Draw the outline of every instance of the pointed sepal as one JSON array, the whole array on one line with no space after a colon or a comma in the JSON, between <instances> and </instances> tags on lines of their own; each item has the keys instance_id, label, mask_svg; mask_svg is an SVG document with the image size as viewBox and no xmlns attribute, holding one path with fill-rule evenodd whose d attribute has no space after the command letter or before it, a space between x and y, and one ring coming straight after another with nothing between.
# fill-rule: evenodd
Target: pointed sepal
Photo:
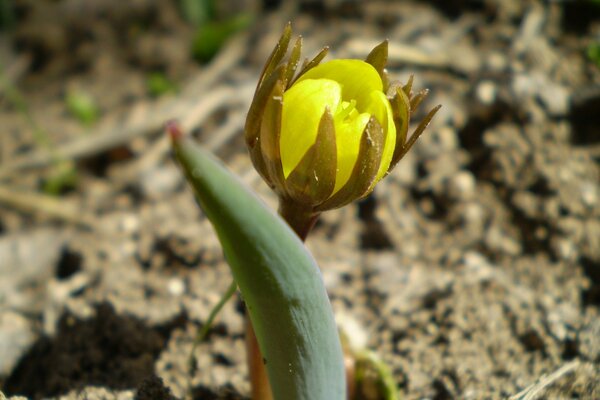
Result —
<instances>
[{"instance_id":1,"label":"pointed sepal","mask_svg":"<svg viewBox=\"0 0 600 400\"><path fill-rule=\"evenodd\" d=\"M287 90L291 86L300 58L302 47L302 37L300 36L296 41L293 47L288 60L285 78L286 88Z\"/></svg>"},{"instance_id":2,"label":"pointed sepal","mask_svg":"<svg viewBox=\"0 0 600 400\"><path fill-rule=\"evenodd\" d=\"M388 51L389 43L387 39L374 48L373 49L366 58L365 61L373 66L376 70L380 76L383 82L385 88L387 85L387 76L385 73L385 67L387 63L388 59Z\"/></svg>"},{"instance_id":3,"label":"pointed sepal","mask_svg":"<svg viewBox=\"0 0 600 400\"><path fill-rule=\"evenodd\" d=\"M355 200L363 197L370 193L378 172L382 157L385 139L385 135L382 127L374 117L371 117L364 130L362 135L357 159L350 176L347 182L330 198L323 203L316 207L316 211L324 211L330 209L341 207Z\"/></svg>"},{"instance_id":4,"label":"pointed sepal","mask_svg":"<svg viewBox=\"0 0 600 400\"><path fill-rule=\"evenodd\" d=\"M397 88L396 95L392 98L391 103L395 127L396 129L396 142L393 156L392 157L391 165L395 165L401 157L400 155L405 144L409 125L411 112L410 101L408 97L402 88Z\"/></svg>"},{"instance_id":5,"label":"pointed sepal","mask_svg":"<svg viewBox=\"0 0 600 400\"><path fill-rule=\"evenodd\" d=\"M422 102L427 96L429 92L429 90L427 89L423 89L413 97L410 98L411 112L414 113Z\"/></svg>"},{"instance_id":6,"label":"pointed sepal","mask_svg":"<svg viewBox=\"0 0 600 400\"><path fill-rule=\"evenodd\" d=\"M408 140L400 150L398 154L393 156L398 158L393 158L388 169L388 174L412 147L430 123L434 116L441 107L441 105L438 105L432 109L420 123L412 134Z\"/></svg>"},{"instance_id":7,"label":"pointed sepal","mask_svg":"<svg viewBox=\"0 0 600 400\"><path fill-rule=\"evenodd\" d=\"M270 75L278 66L285 56L287 52L292 33L291 22L288 22L285 27L283 32L277 44L270 55L267 62L264 67L260 77L259 82L257 86L257 92L259 87L260 88L264 81L268 79Z\"/></svg>"},{"instance_id":8,"label":"pointed sepal","mask_svg":"<svg viewBox=\"0 0 600 400\"><path fill-rule=\"evenodd\" d=\"M304 204L319 204L326 200L331 194L335 186L336 168L336 141L334 119L328 107L321 118L315 143L308 150L303 157L300 162L289 175L286 181L286 186L289 195L294 201Z\"/></svg>"},{"instance_id":9,"label":"pointed sepal","mask_svg":"<svg viewBox=\"0 0 600 400\"><path fill-rule=\"evenodd\" d=\"M402 88L402 89L406 95L406 96L410 98L412 94L412 88L414 80L414 75L411 74L407 82Z\"/></svg>"},{"instance_id":10,"label":"pointed sepal","mask_svg":"<svg viewBox=\"0 0 600 400\"><path fill-rule=\"evenodd\" d=\"M245 127L245 138L246 144L251 150L257 145L260 133L260 128L263 115L264 109L275 86L278 82L282 80L285 75L286 69L286 65L280 65L260 87L256 92L247 115Z\"/></svg>"},{"instance_id":11,"label":"pointed sepal","mask_svg":"<svg viewBox=\"0 0 600 400\"><path fill-rule=\"evenodd\" d=\"M260 149L268 175L273 183L277 192L283 194L284 192L284 182L283 171L281 162L280 147L281 123L283 103L284 82L278 79L268 97L263 111L263 115L260 130Z\"/></svg>"},{"instance_id":12,"label":"pointed sepal","mask_svg":"<svg viewBox=\"0 0 600 400\"><path fill-rule=\"evenodd\" d=\"M315 67L320 64L320 63L326 56L329 50L329 47L324 47L313 59L309 61L307 60L304 61L302 67L300 71L294 80L294 82L304 74L311 69Z\"/></svg>"}]
</instances>

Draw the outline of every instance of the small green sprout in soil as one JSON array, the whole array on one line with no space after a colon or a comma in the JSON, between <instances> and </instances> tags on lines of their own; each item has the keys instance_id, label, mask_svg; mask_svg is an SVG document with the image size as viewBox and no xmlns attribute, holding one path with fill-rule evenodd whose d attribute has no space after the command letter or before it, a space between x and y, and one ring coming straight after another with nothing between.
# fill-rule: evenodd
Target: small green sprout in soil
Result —
<instances>
[{"instance_id":1,"label":"small green sprout in soil","mask_svg":"<svg viewBox=\"0 0 600 400\"><path fill-rule=\"evenodd\" d=\"M94 124L99 117L99 110L95 100L89 93L79 90L70 90L67 94L65 100L68 111L84 126L88 127Z\"/></svg>"},{"instance_id":2,"label":"small green sprout in soil","mask_svg":"<svg viewBox=\"0 0 600 400\"><path fill-rule=\"evenodd\" d=\"M587 51L587 55L588 59L594 63L599 69L600 67L600 40L596 40L588 46Z\"/></svg>"},{"instance_id":3,"label":"small green sprout in soil","mask_svg":"<svg viewBox=\"0 0 600 400\"><path fill-rule=\"evenodd\" d=\"M176 84L167 77L164 73L160 72L153 72L148 75L146 82L146 86L150 95L154 97L158 97L163 95L172 93L176 93L178 89Z\"/></svg>"}]
</instances>

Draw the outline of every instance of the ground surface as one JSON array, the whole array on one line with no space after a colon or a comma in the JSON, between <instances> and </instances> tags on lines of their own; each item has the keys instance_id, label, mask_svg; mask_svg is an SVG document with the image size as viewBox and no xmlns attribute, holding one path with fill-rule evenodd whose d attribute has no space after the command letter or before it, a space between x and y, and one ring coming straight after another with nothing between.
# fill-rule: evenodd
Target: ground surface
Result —
<instances>
[{"instance_id":1,"label":"ground surface","mask_svg":"<svg viewBox=\"0 0 600 400\"><path fill-rule=\"evenodd\" d=\"M414 72L416 87L432 89L425 108L441 103L443 107L428 133L368 200L323 215L307 243L322 268L337 316L355 340L375 350L388 362L405 398L502 398L527 390L535 398L600 398L600 167L600 69L586 57L586 49L600 33L595 5L511 1L451 2L326 2L326 6L284 7L257 15L259 23L234 38L210 64L198 65L188 51L193 32L172 3L147 0L134 2L64 1L18 2L20 23L0 40L4 70L0 108L0 387L8 395L93 399L246 398L249 392L244 358L242 305L236 300L226 306L206 342L197 348L194 369L187 367L193 337L232 279L214 234L171 159L161 125L170 118L177 118L197 139L219 155L274 207L275 199L251 167L241 139L243 122L260 69L287 19L304 38L307 56L328 43L334 57L364 57L375 43L390 38L390 75L404 82ZM101 116L97 122L85 127L68 112L65 99L71 91L83 92L94 98ZM77 183L60 189L59 198L44 191L59 165L73 159ZM178 93L151 97L146 82L150 72L161 71L179 87Z\"/></svg>"}]
</instances>

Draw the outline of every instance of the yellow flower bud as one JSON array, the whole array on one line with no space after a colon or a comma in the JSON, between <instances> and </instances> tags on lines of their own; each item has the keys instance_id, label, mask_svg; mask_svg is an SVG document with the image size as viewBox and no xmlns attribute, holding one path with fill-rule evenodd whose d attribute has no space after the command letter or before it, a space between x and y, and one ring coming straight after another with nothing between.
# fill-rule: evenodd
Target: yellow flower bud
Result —
<instances>
[{"instance_id":1,"label":"yellow flower bud","mask_svg":"<svg viewBox=\"0 0 600 400\"><path fill-rule=\"evenodd\" d=\"M337 168L332 196L348 181L358 157L361 136L372 116L383 127L384 145L382 157L377 174L372 184L376 183L386 173L392 158L395 144L396 132L390 103L383 91L382 79L372 65L360 60L334 60L317 66L303 75L284 93L283 100L280 147L284 178L288 177L291 172L298 164L308 149L315 143L321 118L327 107L333 118L336 142Z\"/></svg>"},{"instance_id":2,"label":"yellow flower bud","mask_svg":"<svg viewBox=\"0 0 600 400\"><path fill-rule=\"evenodd\" d=\"M300 59L302 40L298 38L288 58L284 62L291 36L291 28L289 23L268 61L261 76L246 122L245 137L254 166L264 179L278 194L282 203L295 204L314 213L342 206L371 192L375 184L387 174L410 148L431 120L439 106L431 111L407 141L407 133L410 116L428 93L424 91L412 96L412 77L406 85L390 84L384 67L387 61L387 40L376 47L364 60L337 60L321 63L327 52L326 47L311 61L305 61L297 74L296 70Z\"/></svg>"}]
</instances>

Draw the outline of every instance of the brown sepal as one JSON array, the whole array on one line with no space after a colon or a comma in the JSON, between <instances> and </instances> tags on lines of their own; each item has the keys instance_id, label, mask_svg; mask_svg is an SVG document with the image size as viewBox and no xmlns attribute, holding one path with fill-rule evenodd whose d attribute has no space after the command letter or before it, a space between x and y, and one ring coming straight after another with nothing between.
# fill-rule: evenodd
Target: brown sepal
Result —
<instances>
[{"instance_id":1,"label":"brown sepal","mask_svg":"<svg viewBox=\"0 0 600 400\"><path fill-rule=\"evenodd\" d=\"M245 140L248 147L252 149L257 145L260 132L261 121L263 117L265 107L274 88L277 83L282 80L285 75L286 69L286 65L280 65L256 91L248 112L245 125Z\"/></svg>"},{"instance_id":2,"label":"brown sepal","mask_svg":"<svg viewBox=\"0 0 600 400\"><path fill-rule=\"evenodd\" d=\"M270 188L274 189L275 187L267 169L263 156L261 152L260 138L258 138L256 144L253 148L249 148L249 154L254 167L258 172L261 177L265 180L267 184Z\"/></svg>"},{"instance_id":3,"label":"brown sepal","mask_svg":"<svg viewBox=\"0 0 600 400\"><path fill-rule=\"evenodd\" d=\"M429 90L427 89L423 89L413 97L410 98L411 112L412 113L414 113L422 102L427 96L429 92Z\"/></svg>"},{"instance_id":4,"label":"brown sepal","mask_svg":"<svg viewBox=\"0 0 600 400\"><path fill-rule=\"evenodd\" d=\"M414 75L411 74L408 81L402 88L402 89L406 95L406 96L410 98L412 94L412 88L414 79Z\"/></svg>"},{"instance_id":5,"label":"brown sepal","mask_svg":"<svg viewBox=\"0 0 600 400\"><path fill-rule=\"evenodd\" d=\"M408 97L401 87L397 87L396 94L391 100L391 104L396 132L396 142L394 151L391 162L391 165L395 165L401 157L402 150L406 142L408 129L410 121L411 110L410 101Z\"/></svg>"},{"instance_id":6,"label":"brown sepal","mask_svg":"<svg viewBox=\"0 0 600 400\"><path fill-rule=\"evenodd\" d=\"M281 125L283 101L284 85L283 80L277 80L271 92L268 97L263 111L263 115L260 130L260 149L266 170L277 192L283 193L284 183L280 152L280 145Z\"/></svg>"},{"instance_id":7,"label":"brown sepal","mask_svg":"<svg viewBox=\"0 0 600 400\"><path fill-rule=\"evenodd\" d=\"M380 76L384 84L384 88L386 87L387 79L387 75L385 72L385 67L387 63L388 59L388 51L389 43L387 39L374 48L373 49L366 58L365 61L373 66Z\"/></svg>"},{"instance_id":8,"label":"brown sepal","mask_svg":"<svg viewBox=\"0 0 600 400\"><path fill-rule=\"evenodd\" d=\"M291 51L290 56L287 63L287 68L285 76L286 89L290 87L299 62L300 57L302 48L302 38L303 37L299 36L296 41Z\"/></svg>"},{"instance_id":9,"label":"brown sepal","mask_svg":"<svg viewBox=\"0 0 600 400\"><path fill-rule=\"evenodd\" d=\"M379 169L383 151L385 136L383 129L377 120L372 116L364 130L361 139L358 156L349 180L343 187L330 198L315 208L316 211L324 211L329 209L338 208L367 195L371 190Z\"/></svg>"},{"instance_id":10,"label":"brown sepal","mask_svg":"<svg viewBox=\"0 0 600 400\"><path fill-rule=\"evenodd\" d=\"M334 121L333 116L327 106L319 123L318 133L315 142L307 151L299 163L290 174L286 181L286 188L290 197L296 202L313 206L321 203L327 199L331 194L335 186L337 156L336 155L336 141Z\"/></svg>"},{"instance_id":11,"label":"brown sepal","mask_svg":"<svg viewBox=\"0 0 600 400\"><path fill-rule=\"evenodd\" d=\"M433 108L419 124L408 140L400 150L396 158L393 159L388 170L388 174L396 165L412 147L416 141L427 127L431 121L434 116L441 107L441 105L437 105L437 106ZM396 157L396 150L394 153L394 157Z\"/></svg>"},{"instance_id":12,"label":"brown sepal","mask_svg":"<svg viewBox=\"0 0 600 400\"><path fill-rule=\"evenodd\" d=\"M276 69L279 64L284 58L288 48L292 33L291 22L288 22L285 27L283 32L278 42L274 48L267 61L260 76L260 78L257 87L257 91L262 85L264 81L268 79L270 74Z\"/></svg>"},{"instance_id":13,"label":"brown sepal","mask_svg":"<svg viewBox=\"0 0 600 400\"><path fill-rule=\"evenodd\" d=\"M296 81L304 74L308 71L316 66L324 59L327 54L329 50L329 47L325 46L311 61L305 60L303 63L302 67L300 71L292 83L292 84Z\"/></svg>"}]
</instances>

